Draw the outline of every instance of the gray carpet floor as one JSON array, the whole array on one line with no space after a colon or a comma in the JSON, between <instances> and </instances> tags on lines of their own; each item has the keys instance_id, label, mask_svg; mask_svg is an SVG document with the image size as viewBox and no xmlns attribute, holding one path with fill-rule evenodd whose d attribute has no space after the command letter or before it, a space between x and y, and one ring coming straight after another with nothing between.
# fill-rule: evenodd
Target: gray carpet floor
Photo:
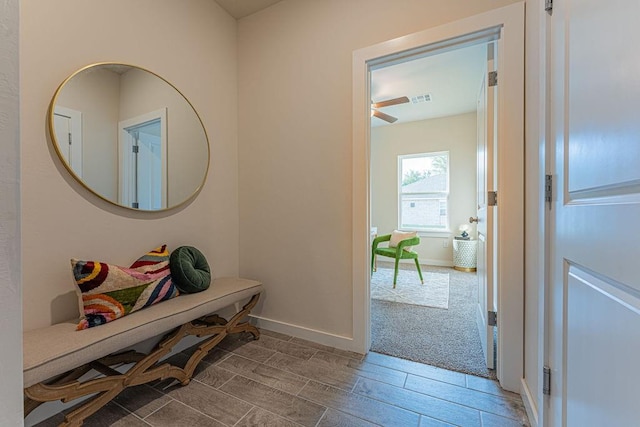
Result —
<instances>
[{"instance_id":1,"label":"gray carpet floor","mask_svg":"<svg viewBox=\"0 0 640 427\"><path fill-rule=\"evenodd\" d=\"M423 271L442 273L450 273L449 309L443 309L371 299L371 315L372 351L415 361L447 369L492 379L496 379L495 372L486 368L476 323L477 279L475 273L460 272L452 268L424 266ZM416 269L411 265L402 265L401 269ZM389 267L384 263L380 263L379 268Z\"/></svg>"}]
</instances>

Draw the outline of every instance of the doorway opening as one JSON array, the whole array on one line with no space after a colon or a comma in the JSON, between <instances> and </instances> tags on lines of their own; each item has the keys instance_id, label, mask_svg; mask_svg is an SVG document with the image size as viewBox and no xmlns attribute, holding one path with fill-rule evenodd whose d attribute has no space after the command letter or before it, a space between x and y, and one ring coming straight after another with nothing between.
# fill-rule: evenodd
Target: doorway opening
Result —
<instances>
[{"instance_id":1,"label":"doorway opening","mask_svg":"<svg viewBox=\"0 0 640 427\"><path fill-rule=\"evenodd\" d=\"M524 354L523 330L524 326L524 246L522 237L524 229L524 78L524 3L514 4L356 50L353 55L353 99L352 214L353 244L352 248L353 270L353 349L367 353L371 346L370 282L371 278L370 169L371 98L370 89L370 73L377 68L394 63L406 62L406 58L432 55L436 51L440 53L499 39L496 56L499 70L499 89L497 93L498 117L496 157L498 203L494 210L499 217L495 233L500 248L493 266L498 291L496 319L499 326L497 351L499 363L496 368L496 375L503 389L516 392L521 390ZM489 319L486 311L481 317ZM487 339L491 335L487 326Z\"/></svg>"},{"instance_id":2,"label":"doorway opening","mask_svg":"<svg viewBox=\"0 0 640 427\"><path fill-rule=\"evenodd\" d=\"M487 78L496 71L495 51L498 35L491 34L463 46L405 57L400 61L372 66L370 74L371 115L370 142L370 216L372 249L376 254L370 284L371 308L371 350L469 374L495 379L494 325L488 325L484 313L495 310L493 267L485 265L498 245L493 245L492 217L487 217L486 190L494 190L492 159L496 124L494 86ZM414 243L411 248L398 248L397 240L409 235Z\"/></svg>"},{"instance_id":3,"label":"doorway opening","mask_svg":"<svg viewBox=\"0 0 640 427\"><path fill-rule=\"evenodd\" d=\"M79 178L83 179L83 168L82 123L82 113L76 110L56 105L54 111L53 120L58 144L54 144L64 160L68 169Z\"/></svg>"},{"instance_id":4,"label":"doorway opening","mask_svg":"<svg viewBox=\"0 0 640 427\"><path fill-rule=\"evenodd\" d=\"M166 110L165 108L119 122L119 148L120 156L119 169L120 173L119 194L119 203L136 209L149 210L163 209L167 207L167 135Z\"/></svg>"}]
</instances>

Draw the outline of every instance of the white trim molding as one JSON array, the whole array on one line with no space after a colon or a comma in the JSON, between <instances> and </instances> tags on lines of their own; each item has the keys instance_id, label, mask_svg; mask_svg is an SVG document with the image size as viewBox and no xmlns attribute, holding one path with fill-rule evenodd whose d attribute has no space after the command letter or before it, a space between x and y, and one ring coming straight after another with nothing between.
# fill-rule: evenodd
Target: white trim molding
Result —
<instances>
[{"instance_id":1,"label":"white trim molding","mask_svg":"<svg viewBox=\"0 0 640 427\"><path fill-rule=\"evenodd\" d=\"M524 378L521 381L521 388L520 392L531 427L539 427L538 414L538 410L534 399Z\"/></svg>"},{"instance_id":2,"label":"white trim molding","mask_svg":"<svg viewBox=\"0 0 640 427\"><path fill-rule=\"evenodd\" d=\"M355 345L353 338L333 334L326 332L284 322L255 315L250 315L253 324L257 327L303 339L324 345L362 354L364 353Z\"/></svg>"}]
</instances>

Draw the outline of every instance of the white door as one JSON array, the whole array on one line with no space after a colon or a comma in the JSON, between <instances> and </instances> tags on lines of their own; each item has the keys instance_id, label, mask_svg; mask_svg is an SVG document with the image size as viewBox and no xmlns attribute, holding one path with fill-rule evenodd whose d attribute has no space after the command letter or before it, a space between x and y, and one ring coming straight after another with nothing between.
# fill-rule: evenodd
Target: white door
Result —
<instances>
[{"instance_id":1,"label":"white door","mask_svg":"<svg viewBox=\"0 0 640 427\"><path fill-rule=\"evenodd\" d=\"M640 119L640 62L638 58L640 2L633 0L588 0L566 1L555 2L552 18L552 76L551 81L552 141L555 155L551 234L550 345L551 395L547 426L640 426L640 277L637 270L640 257L638 225L640 218Z\"/></svg>"},{"instance_id":2,"label":"white door","mask_svg":"<svg viewBox=\"0 0 640 427\"><path fill-rule=\"evenodd\" d=\"M138 130L138 138L137 142L138 148L137 159L137 184L138 208L145 210L156 210L164 208L162 197L162 154L161 137L153 130L160 127L159 120L146 124Z\"/></svg>"},{"instance_id":3,"label":"white door","mask_svg":"<svg viewBox=\"0 0 640 427\"><path fill-rule=\"evenodd\" d=\"M67 165L77 177L82 178L82 113L78 111L63 107L56 106L54 111L53 124L58 150L64 159Z\"/></svg>"},{"instance_id":4,"label":"white door","mask_svg":"<svg viewBox=\"0 0 640 427\"><path fill-rule=\"evenodd\" d=\"M488 312L496 312L496 307L494 303L494 278L493 273L494 247L493 224L495 207L489 206L488 191L494 191L494 117L494 95L495 87L488 85L487 76L489 71L494 71L494 61L493 56L494 46L492 42L487 46L488 56L487 69L483 76L477 103L477 214L476 218L478 239L477 250L478 299L476 320L487 367L495 370L494 343L494 327L488 319Z\"/></svg>"}]
</instances>

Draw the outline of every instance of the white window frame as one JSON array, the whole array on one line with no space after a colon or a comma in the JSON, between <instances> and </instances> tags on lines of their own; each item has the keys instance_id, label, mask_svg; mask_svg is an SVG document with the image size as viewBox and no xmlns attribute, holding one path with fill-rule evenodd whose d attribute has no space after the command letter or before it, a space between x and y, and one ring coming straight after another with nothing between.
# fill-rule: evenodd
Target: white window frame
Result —
<instances>
[{"instance_id":1,"label":"white window frame","mask_svg":"<svg viewBox=\"0 0 640 427\"><path fill-rule=\"evenodd\" d=\"M397 170L398 174L397 185L398 190L397 194L398 198L398 230L404 230L417 231L421 234L430 233L450 233L450 221L451 217L450 206L450 178L451 160L449 151L439 151L437 152L427 152L402 155L398 155L398 163ZM437 192L405 193L402 191L403 171L402 163L404 159L427 157L437 157L440 156L447 156L446 191ZM446 201L446 210L447 212L445 225L441 227L428 226L430 227L411 227L403 226L402 221L402 207L403 195L411 195L444 200Z\"/></svg>"}]
</instances>

